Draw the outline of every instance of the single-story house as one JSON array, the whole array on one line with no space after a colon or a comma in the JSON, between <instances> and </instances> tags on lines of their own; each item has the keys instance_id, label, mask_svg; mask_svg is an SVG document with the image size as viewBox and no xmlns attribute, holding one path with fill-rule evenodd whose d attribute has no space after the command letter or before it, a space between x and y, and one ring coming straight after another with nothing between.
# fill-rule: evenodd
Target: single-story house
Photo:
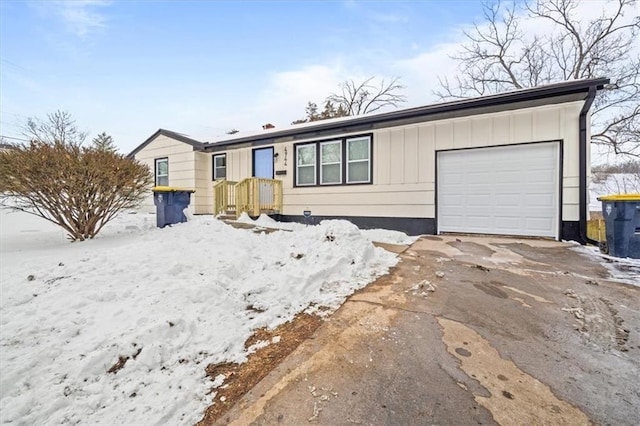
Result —
<instances>
[{"instance_id":1,"label":"single-story house","mask_svg":"<svg viewBox=\"0 0 640 426\"><path fill-rule=\"evenodd\" d=\"M327 218L345 218L362 227L377 227L400 230L411 234L472 233L544 237L585 242L588 202L587 186L590 172L590 108L597 91L603 88L608 78L571 81L474 98L368 115L338 118L269 129L247 135L237 134L212 142L203 142L161 128L129 154L154 170L156 184L196 189L190 208L193 214L238 213L245 210L254 215L265 212L285 221L316 221ZM151 197L145 207L153 210Z\"/></svg>"}]
</instances>

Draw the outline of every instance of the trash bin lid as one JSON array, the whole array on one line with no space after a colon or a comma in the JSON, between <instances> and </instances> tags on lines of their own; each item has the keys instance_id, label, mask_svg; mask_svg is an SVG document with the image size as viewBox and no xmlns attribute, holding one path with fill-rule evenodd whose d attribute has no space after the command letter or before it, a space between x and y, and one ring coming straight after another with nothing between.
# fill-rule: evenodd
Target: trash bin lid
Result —
<instances>
[{"instance_id":1,"label":"trash bin lid","mask_svg":"<svg viewBox=\"0 0 640 426\"><path fill-rule=\"evenodd\" d=\"M164 186L156 186L152 188L153 193L154 192L175 192L179 191L190 192L192 193L197 192L193 189L187 188L174 187Z\"/></svg>"},{"instance_id":2,"label":"trash bin lid","mask_svg":"<svg viewBox=\"0 0 640 426\"><path fill-rule=\"evenodd\" d=\"M598 201L640 201L640 193L636 193L638 194L622 194L614 195L602 196L597 198Z\"/></svg>"}]
</instances>

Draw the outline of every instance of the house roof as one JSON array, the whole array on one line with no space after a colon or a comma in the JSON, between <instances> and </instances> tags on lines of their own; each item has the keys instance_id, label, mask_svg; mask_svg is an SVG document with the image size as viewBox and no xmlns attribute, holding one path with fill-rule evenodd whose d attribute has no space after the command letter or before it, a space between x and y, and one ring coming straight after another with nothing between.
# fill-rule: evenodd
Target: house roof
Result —
<instances>
[{"instance_id":1,"label":"house roof","mask_svg":"<svg viewBox=\"0 0 640 426\"><path fill-rule=\"evenodd\" d=\"M14 146L16 145L6 143L0 143L0 150L8 150L17 148Z\"/></svg>"},{"instance_id":2,"label":"house roof","mask_svg":"<svg viewBox=\"0 0 640 426\"><path fill-rule=\"evenodd\" d=\"M433 120L466 116L474 114L503 111L552 103L576 101L585 99L590 88L602 89L610 80L606 78L575 80L473 98L464 99L370 115L344 117L299 124L285 128L265 130L251 134L221 139L204 145L204 151L218 151L236 145L259 145L317 137L326 137L340 133L369 131L374 129Z\"/></svg>"},{"instance_id":3,"label":"house roof","mask_svg":"<svg viewBox=\"0 0 640 426\"><path fill-rule=\"evenodd\" d=\"M140 151L150 143L158 136L163 135L171 138L188 144L193 146L195 150L202 150L205 144L204 143L191 138L183 134L168 130L160 128L148 138L141 144L128 154L128 157L132 157Z\"/></svg>"},{"instance_id":4,"label":"house roof","mask_svg":"<svg viewBox=\"0 0 640 426\"><path fill-rule=\"evenodd\" d=\"M188 137L182 134L163 129L158 130L128 155L132 157L161 134L194 146L194 150L211 152L220 151L235 146L252 146L319 137L327 137L341 133L365 132L375 129L440 119L460 117L476 114L504 111L553 103L577 101L586 99L587 94L592 87L599 91L610 81L606 77L595 79L574 80L478 97L452 101L376 114L343 117L293 125L285 128L276 128L227 136L211 142L204 143Z\"/></svg>"}]
</instances>

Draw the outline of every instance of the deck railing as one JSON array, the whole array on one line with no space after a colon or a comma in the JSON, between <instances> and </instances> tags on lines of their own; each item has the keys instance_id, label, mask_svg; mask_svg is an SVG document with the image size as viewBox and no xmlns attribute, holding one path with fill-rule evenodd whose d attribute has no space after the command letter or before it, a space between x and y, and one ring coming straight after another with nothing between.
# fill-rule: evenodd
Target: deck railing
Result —
<instances>
[{"instance_id":1,"label":"deck railing","mask_svg":"<svg viewBox=\"0 0 640 426\"><path fill-rule=\"evenodd\" d=\"M225 213L229 210L236 211L236 203L235 186L238 182L225 180L215 181L213 188L214 192L214 214L217 215L221 213Z\"/></svg>"},{"instance_id":2,"label":"deck railing","mask_svg":"<svg viewBox=\"0 0 640 426\"><path fill-rule=\"evenodd\" d=\"M279 213L282 209L282 180L251 177L238 182L228 181L220 181L214 184L214 214L225 213L235 213L237 217L240 213L245 212L252 216L259 216L262 212L275 213Z\"/></svg>"}]
</instances>

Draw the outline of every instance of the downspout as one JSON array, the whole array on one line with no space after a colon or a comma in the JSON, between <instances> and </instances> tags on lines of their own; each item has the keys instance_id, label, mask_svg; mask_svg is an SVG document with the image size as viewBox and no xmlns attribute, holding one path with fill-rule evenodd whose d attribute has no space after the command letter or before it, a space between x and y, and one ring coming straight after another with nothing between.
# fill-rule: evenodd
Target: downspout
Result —
<instances>
[{"instance_id":1,"label":"downspout","mask_svg":"<svg viewBox=\"0 0 640 426\"><path fill-rule=\"evenodd\" d=\"M597 92L595 86L590 86L587 97L579 115L579 235L581 244L590 244L598 246L599 242L588 237L587 234L587 195L588 187L587 164L587 154L590 141L587 140L587 114L588 114Z\"/></svg>"}]
</instances>

